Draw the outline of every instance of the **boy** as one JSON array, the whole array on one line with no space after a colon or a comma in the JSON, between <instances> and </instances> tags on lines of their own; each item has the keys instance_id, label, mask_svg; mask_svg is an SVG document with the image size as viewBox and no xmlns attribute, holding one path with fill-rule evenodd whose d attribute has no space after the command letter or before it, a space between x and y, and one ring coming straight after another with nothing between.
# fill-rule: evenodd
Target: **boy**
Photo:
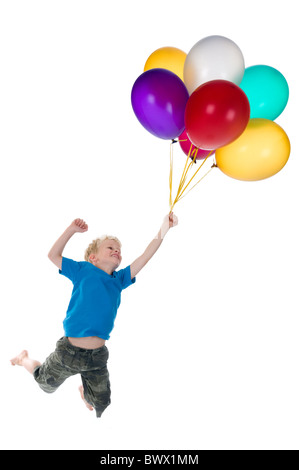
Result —
<instances>
[{"instance_id":1,"label":"boy","mask_svg":"<svg viewBox=\"0 0 299 470\"><path fill-rule=\"evenodd\" d=\"M42 390L48 393L52 393L70 376L80 373L83 386L79 387L81 396L89 410L95 409L97 418L101 416L106 407L110 404L110 388L109 375L107 367L108 351L105 342L109 339L120 302L121 298L121 291L135 282L135 277L157 251L170 227L177 225L178 221L174 214L170 213L164 220L158 234L147 247L144 253L131 264L124 269L116 271L121 262L121 244L116 237L103 237L92 242L85 252L85 262L77 262L62 256L63 251L67 243L76 232L82 233L88 230L87 224L81 219L74 220L52 247L48 255L50 260L58 267L59 273L70 279L73 283L73 290L66 316L63 323L65 335L57 342L55 351L47 358L43 364L29 357L26 349L11 360L11 364L22 366L33 375Z\"/></svg>"}]
</instances>

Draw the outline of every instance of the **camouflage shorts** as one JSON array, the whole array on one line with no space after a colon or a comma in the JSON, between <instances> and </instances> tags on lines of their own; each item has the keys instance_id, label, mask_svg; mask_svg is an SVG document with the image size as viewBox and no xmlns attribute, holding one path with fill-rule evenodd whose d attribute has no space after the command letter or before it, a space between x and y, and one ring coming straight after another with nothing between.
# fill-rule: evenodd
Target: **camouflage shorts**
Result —
<instances>
[{"instance_id":1,"label":"camouflage shorts","mask_svg":"<svg viewBox=\"0 0 299 470\"><path fill-rule=\"evenodd\" d=\"M66 337L63 337L57 342L55 351L48 357L42 365L35 368L33 374L36 381L44 392L50 393L54 392L67 378L76 374L81 374L85 400L95 408L97 417L100 417L104 410L110 403L110 388L109 375L107 367L107 362L109 354L106 346L96 349L83 349L72 345Z\"/></svg>"}]
</instances>

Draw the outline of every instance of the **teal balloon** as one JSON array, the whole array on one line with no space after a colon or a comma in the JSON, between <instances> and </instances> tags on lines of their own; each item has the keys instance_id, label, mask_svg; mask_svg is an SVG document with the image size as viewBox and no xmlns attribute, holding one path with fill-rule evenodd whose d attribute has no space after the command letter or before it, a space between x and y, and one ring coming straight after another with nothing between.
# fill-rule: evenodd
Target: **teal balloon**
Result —
<instances>
[{"instance_id":1,"label":"teal balloon","mask_svg":"<svg viewBox=\"0 0 299 470\"><path fill-rule=\"evenodd\" d=\"M276 69L272 67L264 65L255 65L245 69L244 75L240 87L244 91L248 98L251 111L250 118L264 118L270 120L275 120L282 112L286 106L289 96L289 89L288 84L284 76Z\"/></svg>"}]
</instances>

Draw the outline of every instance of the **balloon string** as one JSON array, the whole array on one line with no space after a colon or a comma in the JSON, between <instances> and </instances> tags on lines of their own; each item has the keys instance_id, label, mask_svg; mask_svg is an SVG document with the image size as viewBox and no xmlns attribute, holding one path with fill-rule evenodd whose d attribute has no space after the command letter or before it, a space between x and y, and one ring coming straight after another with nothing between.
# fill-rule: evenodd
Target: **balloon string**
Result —
<instances>
[{"instance_id":1,"label":"balloon string","mask_svg":"<svg viewBox=\"0 0 299 470\"><path fill-rule=\"evenodd\" d=\"M173 203L172 198L172 193L173 175L173 145L172 147L173 141L170 145L170 166L169 183L170 192L169 201L169 207L171 208Z\"/></svg>"},{"instance_id":2,"label":"balloon string","mask_svg":"<svg viewBox=\"0 0 299 470\"><path fill-rule=\"evenodd\" d=\"M195 160L196 160L197 152L196 153L194 157L191 161L187 167L187 165L191 154L192 148L192 144L191 144L186 161L185 165L178 188L177 195L178 196L181 192L183 188L186 181L187 175Z\"/></svg>"},{"instance_id":3,"label":"balloon string","mask_svg":"<svg viewBox=\"0 0 299 470\"><path fill-rule=\"evenodd\" d=\"M183 198L196 186L211 172L214 167L216 167L216 165L213 165L197 182L191 187L187 193L179 197L178 201L177 202Z\"/></svg>"},{"instance_id":4,"label":"balloon string","mask_svg":"<svg viewBox=\"0 0 299 470\"><path fill-rule=\"evenodd\" d=\"M173 204L172 198L173 178L173 143L179 142L174 140L173 140L170 145L170 165L169 184L170 190L169 205L172 209L175 203L175 201ZM185 165L181 178L178 189L177 195L178 195L182 188L184 184L188 170L189 170L191 164L187 167L188 162L190 155L192 147L192 143L191 145Z\"/></svg>"},{"instance_id":5,"label":"balloon string","mask_svg":"<svg viewBox=\"0 0 299 470\"><path fill-rule=\"evenodd\" d=\"M186 190L204 164L208 158L213 152L213 150L209 153L200 166L194 174L186 185L187 176L189 172L196 160L198 150L196 147L192 152L192 144L191 144L185 164L185 165L178 187L177 193L174 201L172 196L173 184L173 151L172 142L170 146L170 173L169 177L170 193L169 202L170 212L172 212L174 207L176 203L184 197L201 181L207 176L215 165L212 165L211 169L207 173L201 177L199 181L192 186L186 194L184 194ZM188 166L188 161L191 155L195 154Z\"/></svg>"},{"instance_id":6,"label":"balloon string","mask_svg":"<svg viewBox=\"0 0 299 470\"><path fill-rule=\"evenodd\" d=\"M182 195L190 184L191 182L202 167L206 161L208 157L212 154L213 151L211 151L203 161L203 162L193 175L188 183L184 188L180 194L178 201L180 199ZM192 187L190 190L191 191Z\"/></svg>"}]
</instances>

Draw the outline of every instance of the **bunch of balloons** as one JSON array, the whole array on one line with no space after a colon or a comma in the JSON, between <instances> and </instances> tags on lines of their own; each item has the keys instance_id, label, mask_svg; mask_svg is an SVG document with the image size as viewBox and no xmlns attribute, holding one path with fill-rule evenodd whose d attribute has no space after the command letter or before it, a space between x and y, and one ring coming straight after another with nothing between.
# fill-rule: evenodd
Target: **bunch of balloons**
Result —
<instances>
[{"instance_id":1,"label":"bunch of balloons","mask_svg":"<svg viewBox=\"0 0 299 470\"><path fill-rule=\"evenodd\" d=\"M163 47L153 52L145 63L144 72L138 77L133 86L131 96L132 107L137 118L146 130L157 137L171 140L178 139L184 152L193 159L191 148L196 149L196 159L203 159L215 152L216 166L226 175L240 180L255 181L270 177L282 169L288 160L290 152L290 142L284 130L274 121L283 111L288 101L289 91L287 81L279 71L267 65L256 65L246 68L241 50L231 39L221 36L210 36L202 39L193 46L188 54L174 47Z\"/></svg>"}]
</instances>

